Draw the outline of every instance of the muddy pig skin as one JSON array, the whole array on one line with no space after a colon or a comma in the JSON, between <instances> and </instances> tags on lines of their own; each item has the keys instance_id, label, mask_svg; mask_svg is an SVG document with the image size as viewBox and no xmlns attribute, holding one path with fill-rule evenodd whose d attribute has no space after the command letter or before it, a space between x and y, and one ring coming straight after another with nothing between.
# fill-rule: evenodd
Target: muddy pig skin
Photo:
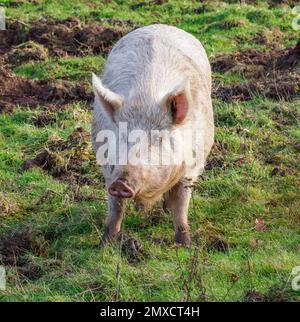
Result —
<instances>
[{"instance_id":1,"label":"muddy pig skin","mask_svg":"<svg viewBox=\"0 0 300 322\"><path fill-rule=\"evenodd\" d=\"M116 134L119 141L129 141L126 135L118 138L120 124L126 124L128 133L133 130L141 130L149 136L152 130L165 131L183 131L187 129L194 133L201 131L201 144L196 143L193 147L193 155L197 156L196 162L192 163L183 159L181 163L152 165L142 163L108 164L102 166L102 171L105 178L109 196L109 214L102 239L102 244L113 241L119 233L122 221L124 217L126 200L131 199L140 204L148 211L156 201L163 199L164 206L172 212L175 232L175 242L187 246L191 243L188 220L188 210L192 187L196 182L198 175L203 171L206 158L210 151L214 140L214 126L211 96L211 69L205 50L199 41L191 35L175 27L157 24L137 29L129 33L117 42L109 56L101 79L93 74L93 87L95 97L92 130L93 147L95 154L104 143L97 138L100 131L109 130ZM147 148L150 152L154 150L151 139ZM116 154L129 152L117 150ZM169 153L176 150L172 148Z\"/></svg>"}]
</instances>

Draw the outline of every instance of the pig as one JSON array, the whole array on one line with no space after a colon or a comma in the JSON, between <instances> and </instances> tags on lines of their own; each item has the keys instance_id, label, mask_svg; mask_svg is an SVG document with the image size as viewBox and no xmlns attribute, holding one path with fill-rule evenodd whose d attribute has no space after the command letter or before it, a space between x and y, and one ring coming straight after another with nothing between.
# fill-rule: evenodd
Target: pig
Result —
<instances>
[{"instance_id":1,"label":"pig","mask_svg":"<svg viewBox=\"0 0 300 322\"><path fill-rule=\"evenodd\" d=\"M98 133L104 130L110 130L117 135L121 122L126 123L129 132L134 129L143 130L149 137L151 129L174 131L182 131L186 128L196 133L201 127L201 148L199 144L193 145L193 154L200 151L198 159L193 163L188 163L183 159L181 163L165 165L160 164L154 165L141 163L133 164L106 164L102 166L102 170L108 192L108 208L109 212L102 239L102 245L115 240L120 231L125 212L126 200L131 199L149 209L158 201L162 200L166 208L172 213L175 233L175 242L183 246L190 246L191 242L188 218L188 210L193 187L199 175L203 171L206 160L214 141L214 124L211 94L211 70L209 60L201 43L192 35L176 27L160 24L156 24L137 29L127 34L116 43L109 55L101 78L93 74L92 80L94 95L92 130L92 141L95 154L104 143L97 140ZM145 148L152 150L152 142ZM128 140L125 134L120 140ZM124 150L115 153L127 154Z\"/></svg>"}]
</instances>

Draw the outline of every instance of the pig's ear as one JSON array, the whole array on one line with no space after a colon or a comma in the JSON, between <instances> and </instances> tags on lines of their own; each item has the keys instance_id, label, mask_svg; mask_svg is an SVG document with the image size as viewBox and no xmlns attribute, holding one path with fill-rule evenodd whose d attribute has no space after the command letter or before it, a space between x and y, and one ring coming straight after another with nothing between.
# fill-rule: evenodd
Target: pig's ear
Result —
<instances>
[{"instance_id":1,"label":"pig's ear","mask_svg":"<svg viewBox=\"0 0 300 322\"><path fill-rule=\"evenodd\" d=\"M103 85L99 77L97 77L93 72L92 77L92 79L93 89L96 101L97 103L97 99L100 104L96 104L99 105L104 109L106 114L112 119L116 110L122 107L123 103L123 97L118 94L113 92L109 89L103 86Z\"/></svg>"},{"instance_id":2,"label":"pig's ear","mask_svg":"<svg viewBox=\"0 0 300 322\"><path fill-rule=\"evenodd\" d=\"M190 104L191 100L190 86L188 81L184 81L173 89L170 93L167 94L164 100L166 105L169 112L172 116L173 124L176 125L183 123L189 111Z\"/></svg>"}]
</instances>

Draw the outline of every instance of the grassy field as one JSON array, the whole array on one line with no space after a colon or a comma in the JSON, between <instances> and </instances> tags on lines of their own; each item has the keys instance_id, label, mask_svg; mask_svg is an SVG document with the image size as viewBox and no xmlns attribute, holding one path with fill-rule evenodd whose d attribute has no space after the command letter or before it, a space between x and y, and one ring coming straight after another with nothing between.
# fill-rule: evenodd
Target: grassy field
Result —
<instances>
[{"instance_id":1,"label":"grassy field","mask_svg":"<svg viewBox=\"0 0 300 322\"><path fill-rule=\"evenodd\" d=\"M7 289L0 292L0 301L261 301L300 301L300 292L291 289L292 269L300 264L300 130L299 126L300 88L300 45L295 49L300 33L292 28L293 15L291 9L297 1L142 1L84 1L7 1L1 1L6 8L8 31L0 31L0 249L2 265L6 267ZM194 244L190 249L180 248L173 244L173 227L171 215L162 213L159 204L147 221L129 203L123 228L124 243L100 249L99 242L107 212L107 197L101 172L96 164L90 141L91 105L91 72L101 72L111 45L124 34L137 27L159 22L174 25L191 33L203 42L213 66L214 86L213 94L216 128L216 142L207 164L207 171L202 175L194 192L189 215Z\"/></svg>"}]
</instances>

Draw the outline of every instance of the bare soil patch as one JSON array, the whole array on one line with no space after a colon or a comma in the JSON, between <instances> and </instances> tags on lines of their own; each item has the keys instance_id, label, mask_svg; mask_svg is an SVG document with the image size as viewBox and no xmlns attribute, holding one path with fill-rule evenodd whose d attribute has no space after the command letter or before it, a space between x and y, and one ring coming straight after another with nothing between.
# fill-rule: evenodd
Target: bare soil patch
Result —
<instances>
[{"instance_id":1,"label":"bare soil patch","mask_svg":"<svg viewBox=\"0 0 300 322\"><path fill-rule=\"evenodd\" d=\"M9 52L13 46L17 46L25 42L32 41L43 46L49 51L50 55L62 57L67 55L80 56L90 54L107 54L115 42L125 34L124 29L117 27L104 27L96 24L84 25L78 18L72 17L62 20L55 19L50 17L46 17L32 23L30 26L21 22L9 20L7 22L7 30L1 31L0 50L3 54Z\"/></svg>"},{"instance_id":2,"label":"bare soil patch","mask_svg":"<svg viewBox=\"0 0 300 322\"><path fill-rule=\"evenodd\" d=\"M261 52L255 49L251 49L228 55L221 55L214 60L212 64L212 71L224 73L236 72L242 75L248 81L244 83L235 83L228 85L215 84L214 92L214 96L224 101L230 101L235 100L246 101L251 99L255 96L260 95L275 100L291 100L299 95L300 87L299 63L300 59L300 40L294 48L284 49L275 49L265 52Z\"/></svg>"},{"instance_id":3,"label":"bare soil patch","mask_svg":"<svg viewBox=\"0 0 300 322\"><path fill-rule=\"evenodd\" d=\"M29 262L24 256L28 251L38 256L42 256L45 250L45 241L42 235L33 233L28 230L26 230L19 232L15 232L11 234L0 234L0 249L1 261L3 265L16 267L17 270L20 275L29 279L34 280L38 279L43 273L40 267L34 264Z\"/></svg>"},{"instance_id":4,"label":"bare soil patch","mask_svg":"<svg viewBox=\"0 0 300 322\"><path fill-rule=\"evenodd\" d=\"M56 110L60 106L79 101L91 102L92 94L87 89L86 85L82 84L78 84L74 85L68 81L54 83L54 82L46 80L36 81L14 75L9 69L2 65L0 67L0 112L12 112L17 105L24 106L28 106L33 108L39 106L44 106L51 110Z\"/></svg>"},{"instance_id":5,"label":"bare soil patch","mask_svg":"<svg viewBox=\"0 0 300 322\"><path fill-rule=\"evenodd\" d=\"M87 184L94 184L94 180L85 169L84 164L86 163L93 164L96 168L96 164L94 156L89 149L88 142L90 142L90 134L82 128L78 128L65 140L58 138L50 138L46 145L46 148L40 152L32 159L25 161L22 167L23 171L37 167L44 170L57 179L68 183Z\"/></svg>"},{"instance_id":6,"label":"bare soil patch","mask_svg":"<svg viewBox=\"0 0 300 322\"><path fill-rule=\"evenodd\" d=\"M47 17L36 21L29 25L20 21L9 19L7 21L7 30L0 31L0 112L11 112L18 105L34 108L38 106L44 106L49 110L57 110L59 106L68 104L77 101L83 101L90 102L92 97L91 93L87 91L87 85L78 83L74 85L68 81L56 82L46 80L40 81L35 81L14 75L11 70L15 66L30 61L42 60L46 59L50 56L64 57L69 55L74 56L106 54L110 51L114 43L125 34L124 28L118 27L104 27L96 24L84 25L79 19L72 17L62 20ZM40 120L40 124L51 122L49 119L45 120Z\"/></svg>"}]
</instances>

